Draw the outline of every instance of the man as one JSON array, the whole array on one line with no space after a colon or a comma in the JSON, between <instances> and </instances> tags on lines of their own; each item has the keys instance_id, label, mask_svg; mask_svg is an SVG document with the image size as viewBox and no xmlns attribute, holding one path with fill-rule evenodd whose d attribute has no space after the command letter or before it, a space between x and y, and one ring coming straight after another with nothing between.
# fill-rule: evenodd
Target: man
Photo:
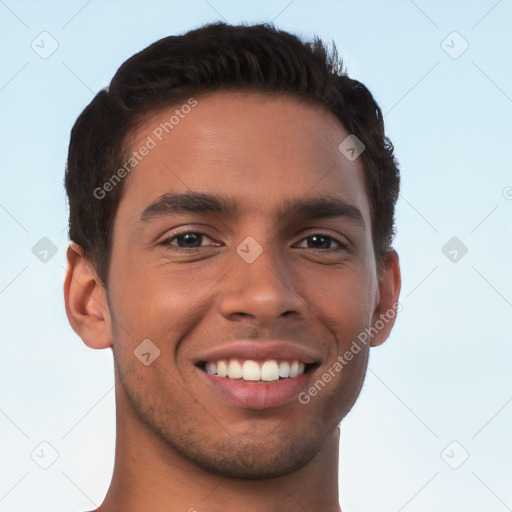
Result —
<instances>
[{"instance_id":1,"label":"man","mask_svg":"<svg viewBox=\"0 0 512 512\"><path fill-rule=\"evenodd\" d=\"M231 26L219 23L159 41L123 63L107 89L100 92L80 116L72 131L66 178L70 209L70 244L67 254L69 266L64 289L68 320L88 347L113 349L116 384L117 437L114 474L100 512L249 511L340 511L337 485L339 425L358 397L364 378L370 348L386 340L394 321L400 288L399 260L391 245L399 178L392 145L385 136L381 111L366 88L343 72L335 52L329 56L320 40L310 44L270 26Z\"/></svg>"}]
</instances>

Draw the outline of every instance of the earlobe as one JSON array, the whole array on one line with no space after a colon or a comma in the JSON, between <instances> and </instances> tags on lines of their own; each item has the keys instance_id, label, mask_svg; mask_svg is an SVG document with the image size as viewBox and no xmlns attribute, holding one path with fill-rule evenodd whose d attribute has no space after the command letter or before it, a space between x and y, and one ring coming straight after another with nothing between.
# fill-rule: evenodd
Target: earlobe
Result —
<instances>
[{"instance_id":1,"label":"earlobe","mask_svg":"<svg viewBox=\"0 0 512 512\"><path fill-rule=\"evenodd\" d=\"M372 323L372 331L374 334L371 342L371 346L377 346L382 344L388 337L394 324L398 308L398 303L401 286L401 279L398 254L391 248L382 261L382 269L379 281L378 302L373 314Z\"/></svg>"},{"instance_id":2,"label":"earlobe","mask_svg":"<svg viewBox=\"0 0 512 512\"><path fill-rule=\"evenodd\" d=\"M68 269L64 284L64 293L66 313L71 326L87 346L97 349L112 347L110 314L106 291L94 269L87 261L80 246L72 241L67 250Z\"/></svg>"}]
</instances>

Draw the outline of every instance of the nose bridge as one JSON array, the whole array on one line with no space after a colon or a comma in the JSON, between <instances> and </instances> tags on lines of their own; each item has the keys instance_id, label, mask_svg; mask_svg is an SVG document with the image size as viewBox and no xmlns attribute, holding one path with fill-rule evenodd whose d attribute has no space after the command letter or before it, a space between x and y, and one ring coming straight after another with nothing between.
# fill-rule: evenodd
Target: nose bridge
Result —
<instances>
[{"instance_id":1,"label":"nose bridge","mask_svg":"<svg viewBox=\"0 0 512 512\"><path fill-rule=\"evenodd\" d=\"M294 288L293 276L287 269L279 248L271 240L268 231L266 236L260 233L257 238L249 235L237 246L232 256L231 270L228 274L220 305L221 314L227 318L233 319L234 317L247 316L253 317L261 323L270 323L282 315L293 312L300 317L304 314L304 308L303 301Z\"/></svg>"},{"instance_id":2,"label":"nose bridge","mask_svg":"<svg viewBox=\"0 0 512 512\"><path fill-rule=\"evenodd\" d=\"M283 256L279 254L279 249L273 246L268 237L264 240L262 245L254 238L249 236L237 246L236 251L237 257L234 264L239 272L246 285L255 286L272 287L279 283L282 285L281 279L286 279L286 272L283 272Z\"/></svg>"}]
</instances>

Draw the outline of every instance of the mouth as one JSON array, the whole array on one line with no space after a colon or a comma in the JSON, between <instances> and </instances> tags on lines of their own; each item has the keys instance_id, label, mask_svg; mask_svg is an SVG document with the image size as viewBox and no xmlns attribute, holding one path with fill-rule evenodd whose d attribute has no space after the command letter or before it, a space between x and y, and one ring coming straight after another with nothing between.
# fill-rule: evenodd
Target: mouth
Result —
<instances>
[{"instance_id":1,"label":"mouth","mask_svg":"<svg viewBox=\"0 0 512 512\"><path fill-rule=\"evenodd\" d=\"M198 355L194 363L202 383L206 386L206 392L212 399L230 407L259 410L280 407L298 400L298 396L311 384L323 358L319 350L312 347L279 340L271 340L259 341L248 340L223 346Z\"/></svg>"}]
</instances>

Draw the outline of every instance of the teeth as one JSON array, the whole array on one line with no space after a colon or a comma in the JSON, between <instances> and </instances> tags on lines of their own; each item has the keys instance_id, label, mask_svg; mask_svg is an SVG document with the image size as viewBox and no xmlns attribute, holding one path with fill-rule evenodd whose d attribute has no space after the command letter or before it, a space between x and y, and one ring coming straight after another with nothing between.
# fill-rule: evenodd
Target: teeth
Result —
<instances>
[{"instance_id":1,"label":"teeth","mask_svg":"<svg viewBox=\"0 0 512 512\"><path fill-rule=\"evenodd\" d=\"M279 380L279 378L294 378L304 374L305 368L305 364L298 361L282 361L279 363L275 360L269 360L259 363L253 360L246 360L242 362L236 359L231 359L227 361L223 360L205 363L205 372L221 377L235 379L242 379L246 381L258 381L273 382Z\"/></svg>"},{"instance_id":2,"label":"teeth","mask_svg":"<svg viewBox=\"0 0 512 512\"><path fill-rule=\"evenodd\" d=\"M258 363L254 361L250 360L246 360L243 365L242 378L247 381L260 381L260 367Z\"/></svg>"},{"instance_id":3,"label":"teeth","mask_svg":"<svg viewBox=\"0 0 512 512\"><path fill-rule=\"evenodd\" d=\"M294 361L291 366L290 369L290 378L293 378L298 376L299 372L299 365L298 361Z\"/></svg>"},{"instance_id":4,"label":"teeth","mask_svg":"<svg viewBox=\"0 0 512 512\"><path fill-rule=\"evenodd\" d=\"M264 362L261 368L261 380L266 381L277 381L279 378L279 368L275 360L273 360Z\"/></svg>"},{"instance_id":5,"label":"teeth","mask_svg":"<svg viewBox=\"0 0 512 512\"><path fill-rule=\"evenodd\" d=\"M280 363L279 368L279 376L283 378L287 378L290 377L290 365L288 362L284 361Z\"/></svg>"},{"instance_id":6,"label":"teeth","mask_svg":"<svg viewBox=\"0 0 512 512\"><path fill-rule=\"evenodd\" d=\"M230 360L228 367L228 377L234 379L242 378L242 365L236 360Z\"/></svg>"},{"instance_id":7,"label":"teeth","mask_svg":"<svg viewBox=\"0 0 512 512\"><path fill-rule=\"evenodd\" d=\"M207 372L213 374L213 375L217 375L218 371L217 369L217 365L213 362L211 363L207 363L205 368Z\"/></svg>"},{"instance_id":8,"label":"teeth","mask_svg":"<svg viewBox=\"0 0 512 512\"><path fill-rule=\"evenodd\" d=\"M222 361L218 361L217 366L218 375L221 377L227 377L228 375L228 369L227 365L225 361L221 360Z\"/></svg>"}]
</instances>

